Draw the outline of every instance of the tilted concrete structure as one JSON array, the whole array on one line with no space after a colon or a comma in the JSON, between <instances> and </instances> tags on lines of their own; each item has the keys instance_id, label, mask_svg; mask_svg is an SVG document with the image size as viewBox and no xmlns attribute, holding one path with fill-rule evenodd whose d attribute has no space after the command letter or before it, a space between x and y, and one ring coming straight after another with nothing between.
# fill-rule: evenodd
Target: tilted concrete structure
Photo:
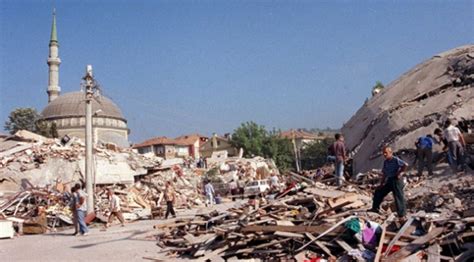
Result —
<instances>
[{"instance_id":1,"label":"tilted concrete structure","mask_svg":"<svg viewBox=\"0 0 474 262\"><path fill-rule=\"evenodd\" d=\"M345 136L347 148L354 153L354 172L363 172L373 168L380 168L382 164L381 148L385 145L392 146L395 151L399 151L407 149L414 149L414 143L419 136L430 134L448 118L459 121L474 120L474 45L468 45L453 49L437 55L418 65L393 82L363 105L349 121L342 127L342 132Z\"/></svg>"}]
</instances>

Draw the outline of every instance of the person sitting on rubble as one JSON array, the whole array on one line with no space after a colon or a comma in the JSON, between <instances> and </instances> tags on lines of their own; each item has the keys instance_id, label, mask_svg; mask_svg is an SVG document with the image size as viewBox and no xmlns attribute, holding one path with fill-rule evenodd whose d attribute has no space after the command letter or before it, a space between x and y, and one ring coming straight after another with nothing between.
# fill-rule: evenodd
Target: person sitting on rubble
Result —
<instances>
[{"instance_id":1,"label":"person sitting on rubble","mask_svg":"<svg viewBox=\"0 0 474 262\"><path fill-rule=\"evenodd\" d=\"M214 197L215 193L213 185L211 184L209 180L207 180L205 185L204 190L206 194L206 206L209 205L212 207L212 206L215 202L214 201Z\"/></svg>"},{"instance_id":2,"label":"person sitting on rubble","mask_svg":"<svg viewBox=\"0 0 474 262\"><path fill-rule=\"evenodd\" d=\"M165 200L167 204L167 208L165 216L165 219L167 219L170 213L173 217L174 218L176 218L176 215L173 206L176 198L176 194L171 182L172 181L167 181L166 183L164 195L165 196Z\"/></svg>"},{"instance_id":3,"label":"person sitting on rubble","mask_svg":"<svg viewBox=\"0 0 474 262\"><path fill-rule=\"evenodd\" d=\"M115 217L117 217L120 222L122 227L126 226L125 225L125 221L121 210L120 202L121 202L119 197L118 196L114 194L114 192L112 188L108 188L107 191L107 195L109 200L110 208L110 214L109 216L107 224L106 222L105 228L108 228L112 223L115 215Z\"/></svg>"},{"instance_id":4,"label":"person sitting on rubble","mask_svg":"<svg viewBox=\"0 0 474 262\"><path fill-rule=\"evenodd\" d=\"M415 143L417 150L418 172L417 176L421 176L424 168L426 165L428 172L429 176L433 176L433 151L432 153L433 145L434 141L432 136L429 133L428 135L419 137Z\"/></svg>"},{"instance_id":5,"label":"person sitting on rubble","mask_svg":"<svg viewBox=\"0 0 474 262\"><path fill-rule=\"evenodd\" d=\"M403 189L404 185L403 184L402 176L403 172L407 169L408 165L405 161L393 155L392 149L389 147L384 147L382 152L385 159L383 164L381 182L378 188L374 192L372 208L367 211L372 212L379 213L380 206L384 198L392 191L394 198L398 216L402 219L404 219L406 214L405 205L405 199Z\"/></svg>"}]
</instances>

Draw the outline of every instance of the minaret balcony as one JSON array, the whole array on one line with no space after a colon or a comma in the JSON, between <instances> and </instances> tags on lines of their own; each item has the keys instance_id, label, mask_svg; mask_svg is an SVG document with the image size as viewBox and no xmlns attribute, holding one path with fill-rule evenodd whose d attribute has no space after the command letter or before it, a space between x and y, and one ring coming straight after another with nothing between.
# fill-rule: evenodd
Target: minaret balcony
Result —
<instances>
[{"instance_id":1,"label":"minaret balcony","mask_svg":"<svg viewBox=\"0 0 474 262\"><path fill-rule=\"evenodd\" d=\"M50 64L55 64L59 65L61 62L62 61L58 58L48 58L47 63Z\"/></svg>"}]
</instances>

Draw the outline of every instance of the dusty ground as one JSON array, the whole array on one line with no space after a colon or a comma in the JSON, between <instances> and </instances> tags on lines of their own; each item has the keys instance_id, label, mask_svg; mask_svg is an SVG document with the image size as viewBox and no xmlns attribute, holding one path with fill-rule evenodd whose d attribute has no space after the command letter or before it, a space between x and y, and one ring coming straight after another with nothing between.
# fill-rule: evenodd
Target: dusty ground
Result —
<instances>
[{"instance_id":1,"label":"dusty ground","mask_svg":"<svg viewBox=\"0 0 474 262\"><path fill-rule=\"evenodd\" d=\"M12 239L0 239L0 261L146 261L143 257L158 258L166 259L166 261L174 261L165 257L165 254L159 253L160 249L156 244L153 236L157 231L153 229L153 225L172 221L172 219L164 220L144 220L128 224L123 228L119 226L114 226L106 231L101 231L101 227L95 227L90 230L90 235L77 237L71 236L72 230L68 230L61 232L42 235L27 235L16 237ZM197 208L192 210L178 211L178 217L187 217L197 213L209 212L208 208ZM236 201L215 206L215 209L222 211L238 204Z\"/></svg>"}]
</instances>

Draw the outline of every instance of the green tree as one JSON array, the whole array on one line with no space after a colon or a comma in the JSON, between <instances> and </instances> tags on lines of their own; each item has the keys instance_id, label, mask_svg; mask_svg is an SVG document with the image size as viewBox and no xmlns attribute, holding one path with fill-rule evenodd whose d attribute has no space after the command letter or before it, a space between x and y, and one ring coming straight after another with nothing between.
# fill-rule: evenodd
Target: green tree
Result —
<instances>
[{"instance_id":1,"label":"green tree","mask_svg":"<svg viewBox=\"0 0 474 262\"><path fill-rule=\"evenodd\" d=\"M376 82L372 89L372 94L374 95L379 92L383 90L385 88L382 82L378 81L376 81Z\"/></svg>"},{"instance_id":2,"label":"green tree","mask_svg":"<svg viewBox=\"0 0 474 262\"><path fill-rule=\"evenodd\" d=\"M264 126L251 122L242 123L233 133L231 142L234 147L239 148L243 148L245 157L249 157L260 156L273 159L278 167L283 170L291 168L293 166L294 158L292 150L291 142L287 139L282 138L279 136L280 132L275 130L270 132L266 130Z\"/></svg>"},{"instance_id":3,"label":"green tree","mask_svg":"<svg viewBox=\"0 0 474 262\"><path fill-rule=\"evenodd\" d=\"M335 139L333 138L326 138L321 141L316 141L308 144L301 150L301 154L302 162L303 169L312 169L320 167L326 163L327 154L327 150L330 145L334 143Z\"/></svg>"},{"instance_id":4,"label":"green tree","mask_svg":"<svg viewBox=\"0 0 474 262\"><path fill-rule=\"evenodd\" d=\"M13 134L20 130L26 130L45 136L50 137L51 133L48 124L40 119L40 114L33 108L17 108L10 113L8 119L5 123L4 129L11 134Z\"/></svg>"},{"instance_id":5,"label":"green tree","mask_svg":"<svg viewBox=\"0 0 474 262\"><path fill-rule=\"evenodd\" d=\"M263 156L263 146L266 141L268 134L264 126L259 125L253 122L242 123L234 132L231 142L234 147L239 148L244 148L244 157Z\"/></svg>"}]
</instances>

